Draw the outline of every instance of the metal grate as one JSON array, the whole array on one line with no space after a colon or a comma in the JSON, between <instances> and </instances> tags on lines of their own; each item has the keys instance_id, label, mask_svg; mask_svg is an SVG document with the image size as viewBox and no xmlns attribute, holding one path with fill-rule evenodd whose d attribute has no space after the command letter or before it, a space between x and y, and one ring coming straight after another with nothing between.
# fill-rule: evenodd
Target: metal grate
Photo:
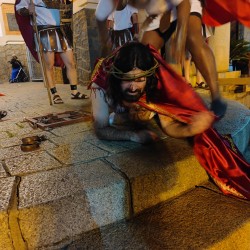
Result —
<instances>
[{"instance_id":1,"label":"metal grate","mask_svg":"<svg viewBox=\"0 0 250 250\"><path fill-rule=\"evenodd\" d=\"M27 57L29 73L30 77L30 81L43 81L43 77L40 64L36 61L30 52L28 48L29 47L26 47Z\"/></svg>"}]
</instances>

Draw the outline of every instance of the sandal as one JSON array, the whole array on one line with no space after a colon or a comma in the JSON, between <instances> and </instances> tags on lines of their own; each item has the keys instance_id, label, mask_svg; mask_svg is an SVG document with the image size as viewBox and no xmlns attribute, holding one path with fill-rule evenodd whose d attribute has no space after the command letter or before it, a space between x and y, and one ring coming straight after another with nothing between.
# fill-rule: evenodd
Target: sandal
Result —
<instances>
[{"instance_id":1,"label":"sandal","mask_svg":"<svg viewBox=\"0 0 250 250\"><path fill-rule=\"evenodd\" d=\"M55 95L54 94L53 99L54 104L63 104L64 103L60 96L59 95Z\"/></svg>"},{"instance_id":2,"label":"sandal","mask_svg":"<svg viewBox=\"0 0 250 250\"><path fill-rule=\"evenodd\" d=\"M7 116L7 111L0 111L0 120L6 116Z\"/></svg>"},{"instance_id":3,"label":"sandal","mask_svg":"<svg viewBox=\"0 0 250 250\"><path fill-rule=\"evenodd\" d=\"M87 95L83 94L82 94L79 92L75 93L77 94L72 94L71 92L71 99L89 99L89 97Z\"/></svg>"},{"instance_id":4,"label":"sandal","mask_svg":"<svg viewBox=\"0 0 250 250\"><path fill-rule=\"evenodd\" d=\"M196 85L195 88L199 88L203 89L208 90L209 88L208 84L204 82L198 83L196 81Z\"/></svg>"}]
</instances>

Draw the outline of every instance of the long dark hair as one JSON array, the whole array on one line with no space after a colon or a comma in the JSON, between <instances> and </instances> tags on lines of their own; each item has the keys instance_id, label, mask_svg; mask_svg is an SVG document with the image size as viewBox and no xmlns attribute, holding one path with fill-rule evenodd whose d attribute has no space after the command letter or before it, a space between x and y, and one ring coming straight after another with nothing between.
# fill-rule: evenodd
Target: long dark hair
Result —
<instances>
[{"instance_id":1,"label":"long dark hair","mask_svg":"<svg viewBox=\"0 0 250 250\"><path fill-rule=\"evenodd\" d=\"M144 71L148 70L155 65L155 60L148 47L138 42L131 42L124 45L118 52L114 59L114 66L123 72L126 73L130 71L135 67ZM112 74L110 74L108 80L108 85L107 94L108 98L113 101L114 106L121 104L122 100L122 96L121 85L122 80L117 78ZM157 79L155 75L147 77L145 91L148 102L153 95L157 85Z\"/></svg>"}]
</instances>

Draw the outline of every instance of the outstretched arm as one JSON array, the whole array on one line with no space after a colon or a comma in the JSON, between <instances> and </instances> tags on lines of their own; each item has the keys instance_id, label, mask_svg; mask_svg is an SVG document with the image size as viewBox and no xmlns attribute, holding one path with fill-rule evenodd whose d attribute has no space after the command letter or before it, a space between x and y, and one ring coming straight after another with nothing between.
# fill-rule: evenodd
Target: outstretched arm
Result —
<instances>
[{"instance_id":1,"label":"outstretched arm","mask_svg":"<svg viewBox=\"0 0 250 250\"><path fill-rule=\"evenodd\" d=\"M92 91L91 97L92 103L92 110L94 121L94 126L95 132L97 136L99 139L108 140L125 140L132 141L140 143L144 143L152 141L156 139L154 133L150 131L146 130L137 131L129 130L121 130L114 127L110 126L109 121L109 107L107 102L105 98L105 94L103 90L99 88L93 88Z\"/></svg>"},{"instance_id":2,"label":"outstretched arm","mask_svg":"<svg viewBox=\"0 0 250 250\"><path fill-rule=\"evenodd\" d=\"M208 112L200 112L196 114L192 117L191 122L190 124L185 124L175 120L169 117L161 115L159 115L160 120L163 132L164 132L168 135L175 138L181 138L190 137L203 132L212 126L212 124L214 120L214 116L212 112L206 111Z\"/></svg>"}]
</instances>

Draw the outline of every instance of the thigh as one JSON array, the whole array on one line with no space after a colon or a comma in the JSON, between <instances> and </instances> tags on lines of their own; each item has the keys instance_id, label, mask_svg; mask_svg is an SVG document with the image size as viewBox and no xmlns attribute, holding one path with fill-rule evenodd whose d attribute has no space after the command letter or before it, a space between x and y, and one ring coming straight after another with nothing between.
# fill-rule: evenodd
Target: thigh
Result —
<instances>
[{"instance_id":1,"label":"thigh","mask_svg":"<svg viewBox=\"0 0 250 250\"><path fill-rule=\"evenodd\" d=\"M47 51L49 52L45 52L44 51L43 56L45 62L45 66L48 68L49 67L53 67L54 65L55 56L54 52Z\"/></svg>"},{"instance_id":2,"label":"thigh","mask_svg":"<svg viewBox=\"0 0 250 250\"><path fill-rule=\"evenodd\" d=\"M144 32L143 37L141 41L144 45L145 45L149 44L153 46L158 50L162 48L164 44L164 41L156 31L152 30L153 31L148 31Z\"/></svg>"},{"instance_id":3,"label":"thigh","mask_svg":"<svg viewBox=\"0 0 250 250\"><path fill-rule=\"evenodd\" d=\"M60 53L60 55L66 67L72 65L74 65L74 58L73 51L71 50L67 50L67 51Z\"/></svg>"},{"instance_id":4,"label":"thigh","mask_svg":"<svg viewBox=\"0 0 250 250\"><path fill-rule=\"evenodd\" d=\"M191 14L189 18L188 29L187 36L187 40L193 42L195 42L195 39L198 43L200 40L204 40L202 34L202 25L201 18L197 15Z\"/></svg>"}]
</instances>

